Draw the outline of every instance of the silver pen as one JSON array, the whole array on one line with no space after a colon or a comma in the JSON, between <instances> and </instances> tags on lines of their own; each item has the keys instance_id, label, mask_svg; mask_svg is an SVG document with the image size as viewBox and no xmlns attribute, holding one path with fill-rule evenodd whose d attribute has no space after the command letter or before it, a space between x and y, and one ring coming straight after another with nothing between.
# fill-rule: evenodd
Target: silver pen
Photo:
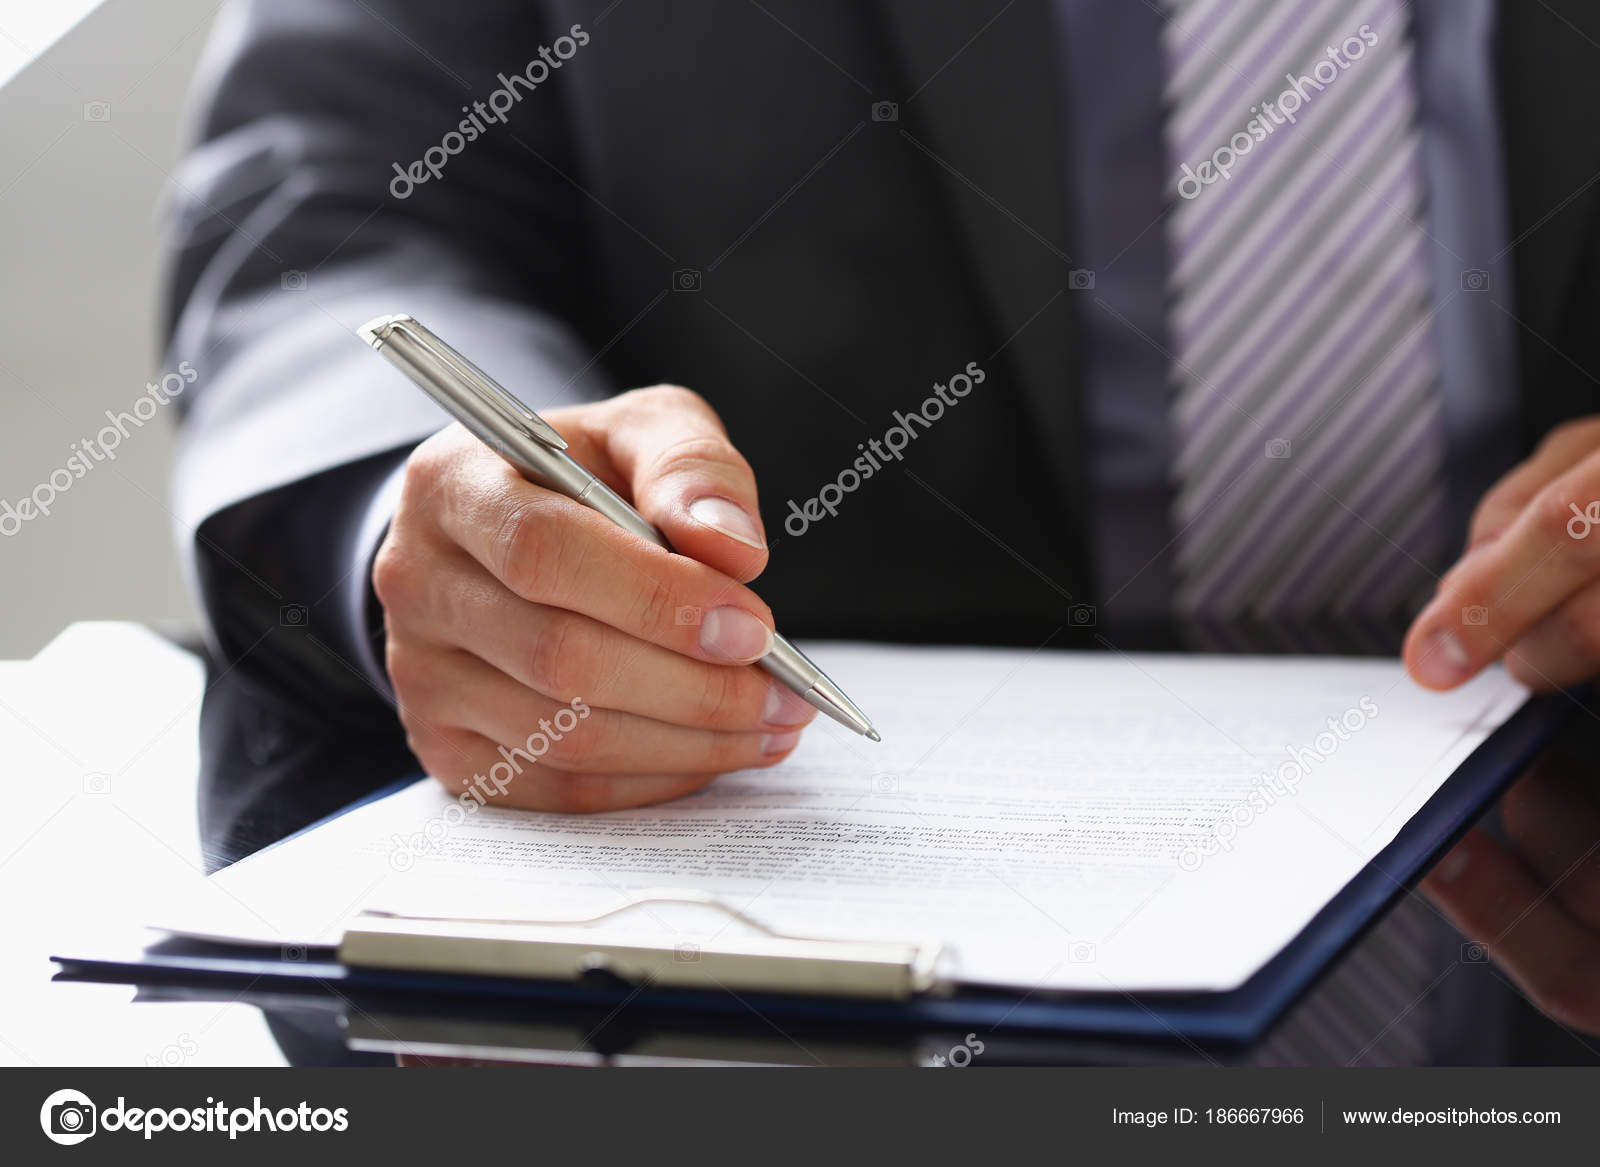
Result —
<instances>
[{"instance_id":1,"label":"silver pen","mask_svg":"<svg viewBox=\"0 0 1600 1167\"><path fill-rule=\"evenodd\" d=\"M567 496L603 514L619 526L671 551L663 534L566 452L567 443L549 424L410 315L396 314L377 317L359 328L359 335L404 373L461 424L510 463L529 481ZM841 724L875 742L882 739L863 712L811 660L780 635L775 635L773 648L757 664L811 704Z\"/></svg>"}]
</instances>

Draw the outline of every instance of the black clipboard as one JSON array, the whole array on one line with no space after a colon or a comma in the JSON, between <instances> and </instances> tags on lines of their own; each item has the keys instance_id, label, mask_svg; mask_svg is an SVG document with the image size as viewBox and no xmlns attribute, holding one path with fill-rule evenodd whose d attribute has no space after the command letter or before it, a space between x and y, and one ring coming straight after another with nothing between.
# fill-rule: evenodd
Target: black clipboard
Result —
<instances>
[{"instance_id":1,"label":"black clipboard","mask_svg":"<svg viewBox=\"0 0 1600 1167\"><path fill-rule=\"evenodd\" d=\"M702 1017L711 1026L754 1010L778 1023L823 1023L855 1030L957 1032L1181 1044L1197 1048L1241 1048L1255 1043L1449 849L1580 706L1571 695L1560 693L1531 698L1468 757L1388 844L1276 955L1245 983L1230 991L1201 993L1026 993L963 987L947 995L915 995L899 1000L759 992L734 993L627 983L601 967L590 976L556 980L350 966L331 947L279 953L255 947L175 938L159 941L132 955L53 954L58 980L132 984L152 991L326 993L356 1001L458 1000L465 1009L489 1001L547 1011L632 1007L678 1018ZM410 784L410 778L348 806L322 823Z\"/></svg>"}]
</instances>

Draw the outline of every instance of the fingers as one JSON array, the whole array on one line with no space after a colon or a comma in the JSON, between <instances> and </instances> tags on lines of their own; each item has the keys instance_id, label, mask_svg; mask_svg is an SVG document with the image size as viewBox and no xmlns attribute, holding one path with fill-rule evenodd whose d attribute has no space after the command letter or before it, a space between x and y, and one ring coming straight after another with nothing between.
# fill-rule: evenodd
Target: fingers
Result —
<instances>
[{"instance_id":1,"label":"fingers","mask_svg":"<svg viewBox=\"0 0 1600 1167\"><path fill-rule=\"evenodd\" d=\"M1544 691L1571 686L1600 674L1600 584L1590 584L1566 600L1553 612L1542 618L1519 639L1506 654L1507 669L1516 679L1536 690Z\"/></svg>"},{"instance_id":2,"label":"fingers","mask_svg":"<svg viewBox=\"0 0 1600 1167\"><path fill-rule=\"evenodd\" d=\"M1593 973L1600 964L1600 936L1578 924L1535 880L1521 863L1487 835L1475 829L1456 846L1424 881L1424 889L1464 936L1487 947L1488 953L1545 1012L1562 1024L1590 1032L1600 1032L1600 978Z\"/></svg>"},{"instance_id":3,"label":"fingers","mask_svg":"<svg viewBox=\"0 0 1600 1167\"><path fill-rule=\"evenodd\" d=\"M432 675L424 699L417 700L418 684L409 686L417 712L432 723L466 728L500 745L522 747L539 762L567 772L624 774L721 772L775 764L794 749L801 735L797 728L770 732L709 730L671 724L593 705L587 697L563 703L530 690L467 652L444 650L430 654L427 666Z\"/></svg>"},{"instance_id":4,"label":"fingers","mask_svg":"<svg viewBox=\"0 0 1600 1167\"><path fill-rule=\"evenodd\" d=\"M1592 581L1600 579L1600 532L1592 536L1582 524L1572 525L1600 495L1600 456L1590 454L1538 490L1497 537L1479 545L1471 556L1442 579L1439 592L1413 624L1406 641L1405 661L1413 676L1426 687L1444 689L1462 683L1498 657Z\"/></svg>"},{"instance_id":5,"label":"fingers","mask_svg":"<svg viewBox=\"0 0 1600 1167\"><path fill-rule=\"evenodd\" d=\"M1469 547L1494 538L1508 528L1538 492L1556 477L1572 468L1600 447L1600 418L1586 418L1556 428L1547 435L1532 456L1512 470L1487 493L1475 512L1470 525Z\"/></svg>"},{"instance_id":6,"label":"fingers","mask_svg":"<svg viewBox=\"0 0 1600 1167\"><path fill-rule=\"evenodd\" d=\"M564 772L541 763L531 765L515 754L509 762L496 744L480 735L456 730L448 744L436 742L426 733L413 739L412 748L427 771L452 794L475 789L489 805L514 809L586 814L637 807L676 799L697 791L714 781L716 774L648 774L628 775Z\"/></svg>"},{"instance_id":7,"label":"fingers","mask_svg":"<svg viewBox=\"0 0 1600 1167\"><path fill-rule=\"evenodd\" d=\"M526 482L489 450L467 450L442 458L439 466L408 469L406 490L428 491L435 477L445 477L445 489L436 492L433 515L444 538L462 548L519 597L527 601L581 613L633 636L700 660L721 663L749 663L767 654L773 643L771 612L753 592L712 567L647 543L581 504Z\"/></svg>"},{"instance_id":8,"label":"fingers","mask_svg":"<svg viewBox=\"0 0 1600 1167\"><path fill-rule=\"evenodd\" d=\"M588 415L589 438L602 444L637 509L664 533L675 550L744 582L754 578L766 567L767 553L753 470L732 444L715 412L695 393L672 385L629 392L609 401L602 412Z\"/></svg>"},{"instance_id":9,"label":"fingers","mask_svg":"<svg viewBox=\"0 0 1600 1167\"><path fill-rule=\"evenodd\" d=\"M586 506L529 483L461 428L452 426L422 444L408 461L400 504L373 567L373 584L385 612L387 662L408 744L427 770L451 787L495 771L500 805L559 810L604 810L680 797L730 770L772 765L790 753L816 711L749 664L770 652L774 637L770 612L744 585L709 564L667 550L616 526ZM730 451L711 412L685 391L660 391L552 415L582 459L613 489L656 491L656 521L676 506L688 515L711 486L724 503L755 499L748 467ZM732 556L718 552L731 569L752 573L765 559L758 545Z\"/></svg>"},{"instance_id":10,"label":"fingers","mask_svg":"<svg viewBox=\"0 0 1600 1167\"><path fill-rule=\"evenodd\" d=\"M523 601L486 574L473 560L463 557L433 570L434 584L419 600L414 616L433 626L452 628L451 641L532 690L561 703L579 696L592 705L683 726L720 730L791 730L809 723L818 711L761 669L702 663L628 636L589 617Z\"/></svg>"}]
</instances>

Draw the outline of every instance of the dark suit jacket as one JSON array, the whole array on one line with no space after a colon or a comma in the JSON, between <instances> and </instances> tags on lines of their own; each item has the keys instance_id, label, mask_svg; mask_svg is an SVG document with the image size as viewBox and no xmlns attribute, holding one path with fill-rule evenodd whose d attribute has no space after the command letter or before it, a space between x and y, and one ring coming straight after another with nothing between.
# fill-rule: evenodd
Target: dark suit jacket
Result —
<instances>
[{"instance_id":1,"label":"dark suit jacket","mask_svg":"<svg viewBox=\"0 0 1600 1167\"><path fill-rule=\"evenodd\" d=\"M394 716L356 662L359 630L338 603L359 550L345 544L378 483L443 417L351 333L378 312L412 311L539 408L666 380L707 396L756 470L774 553L758 587L790 634L1026 643L1071 643L1070 606L1094 599L1075 332L1089 302L1069 285L1074 253L1061 169L1060 98L1048 0L734 0L438 4L431 0L256 0L229 8L201 77L196 146L177 182L171 212L170 353L195 365L176 489L187 545L221 656L243 679L308 717L368 729L393 743ZM1582 0L1503 5L1497 51L1514 258L1524 445L1564 418L1591 411L1600 377L1600 72L1592 67L1600 10ZM875 478L800 539L783 534L788 499L809 499L893 421L974 360L988 380L911 446L898 470ZM389 185L495 87L576 24L590 42L404 200ZM304 605L307 622L281 621L281 610ZM881 101L897 103L896 120L874 118Z\"/></svg>"}]
</instances>

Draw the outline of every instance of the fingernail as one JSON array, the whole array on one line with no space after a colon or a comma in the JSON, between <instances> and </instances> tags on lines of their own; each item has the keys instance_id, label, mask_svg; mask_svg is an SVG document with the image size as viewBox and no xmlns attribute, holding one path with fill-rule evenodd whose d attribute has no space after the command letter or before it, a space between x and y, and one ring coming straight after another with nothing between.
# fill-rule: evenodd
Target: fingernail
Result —
<instances>
[{"instance_id":1,"label":"fingernail","mask_svg":"<svg viewBox=\"0 0 1600 1167\"><path fill-rule=\"evenodd\" d=\"M813 707L797 694L782 684L775 682L770 685L763 711L762 718L764 723L777 726L805 725L814 711Z\"/></svg>"},{"instance_id":2,"label":"fingernail","mask_svg":"<svg viewBox=\"0 0 1600 1167\"><path fill-rule=\"evenodd\" d=\"M1464 872L1470 861L1468 846L1464 843L1454 848L1429 876L1430 881L1440 884L1448 885L1454 883Z\"/></svg>"},{"instance_id":3,"label":"fingernail","mask_svg":"<svg viewBox=\"0 0 1600 1167\"><path fill-rule=\"evenodd\" d=\"M754 519L742 508L726 499L715 497L706 497L697 500L689 506L689 515L697 521L751 547L758 549L765 549L761 531Z\"/></svg>"},{"instance_id":4,"label":"fingernail","mask_svg":"<svg viewBox=\"0 0 1600 1167\"><path fill-rule=\"evenodd\" d=\"M790 731L785 733L764 735L761 742L763 754L770 755L785 753L796 745L801 735L799 731Z\"/></svg>"},{"instance_id":5,"label":"fingernail","mask_svg":"<svg viewBox=\"0 0 1600 1167\"><path fill-rule=\"evenodd\" d=\"M765 656L773 647L773 635L770 629L752 614L738 607L726 606L712 609L704 613L699 640L702 650L710 656L729 661L751 662Z\"/></svg>"},{"instance_id":6,"label":"fingernail","mask_svg":"<svg viewBox=\"0 0 1600 1167\"><path fill-rule=\"evenodd\" d=\"M1456 635L1447 629L1432 633L1424 643L1418 657L1416 669L1416 677L1425 684L1436 687L1451 687L1463 681L1470 673L1470 658Z\"/></svg>"}]
</instances>

